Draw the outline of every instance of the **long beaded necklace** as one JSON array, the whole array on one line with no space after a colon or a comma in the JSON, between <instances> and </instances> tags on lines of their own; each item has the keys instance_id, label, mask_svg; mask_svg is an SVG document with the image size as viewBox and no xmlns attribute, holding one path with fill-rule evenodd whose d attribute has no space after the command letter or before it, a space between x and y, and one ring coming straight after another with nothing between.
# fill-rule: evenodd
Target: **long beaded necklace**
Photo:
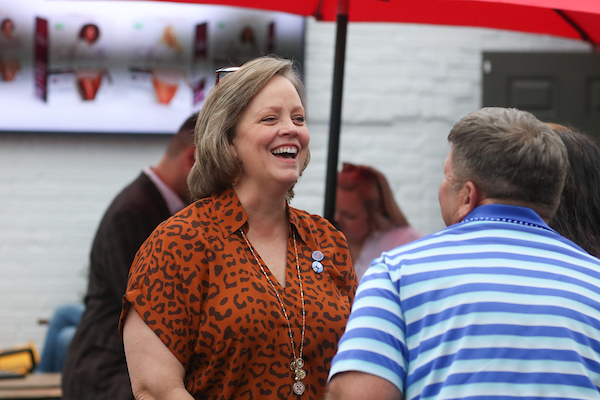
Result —
<instances>
[{"instance_id":1,"label":"long beaded necklace","mask_svg":"<svg viewBox=\"0 0 600 400\"><path fill-rule=\"evenodd\" d=\"M291 323L287 314L286 309L276 288L266 272L263 266L259 260L252 246L246 237L241 227L239 230L242 236L255 259L265 277L272 288L278 300L287 323L293 358L293 360L290 364L290 369L295 373L295 381L292 387L295 394L302 395L305 390L305 385L300 381L306 377L306 372L304 369L303 350L305 335L306 317L304 296L300 269L299 265L296 239L294 230L292 228L292 236L294 245L296 266L297 270L301 297L302 313L302 323L301 340L297 357L292 330Z\"/></svg>"}]
</instances>

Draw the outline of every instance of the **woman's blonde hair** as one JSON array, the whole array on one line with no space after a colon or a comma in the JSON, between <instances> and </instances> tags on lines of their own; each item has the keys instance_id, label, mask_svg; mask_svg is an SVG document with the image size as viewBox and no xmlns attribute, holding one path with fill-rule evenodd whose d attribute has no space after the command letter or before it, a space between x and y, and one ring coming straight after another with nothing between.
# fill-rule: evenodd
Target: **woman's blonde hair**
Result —
<instances>
[{"instance_id":1,"label":"woman's blonde hair","mask_svg":"<svg viewBox=\"0 0 600 400\"><path fill-rule=\"evenodd\" d=\"M245 111L254 98L269 82L276 75L283 76L293 84L300 98L302 104L306 109L304 87L298 74L294 69L292 61L274 57L269 56L258 58L246 63L238 70L224 76L208 95L199 114L195 129L195 138L196 148L195 157L196 161L188 177L188 183L191 195L196 199L210 196L231 187L241 174L242 170L241 163L231 155L229 147L236 134L236 129ZM286 196L289 201L294 194L292 185ZM310 159L310 151L307 155L302 171L306 168Z\"/></svg>"}]
</instances>

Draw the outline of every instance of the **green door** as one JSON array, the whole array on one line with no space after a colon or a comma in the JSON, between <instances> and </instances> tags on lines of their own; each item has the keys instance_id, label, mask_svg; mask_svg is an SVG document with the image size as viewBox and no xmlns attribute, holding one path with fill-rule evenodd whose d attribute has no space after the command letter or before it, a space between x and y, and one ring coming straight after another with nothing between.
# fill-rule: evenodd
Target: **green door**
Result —
<instances>
[{"instance_id":1,"label":"green door","mask_svg":"<svg viewBox=\"0 0 600 400\"><path fill-rule=\"evenodd\" d=\"M532 53L484 52L482 61L483 87L483 106L492 106L513 107L531 112L544 122L551 122L574 127L593 136L600 142L600 53Z\"/></svg>"}]
</instances>

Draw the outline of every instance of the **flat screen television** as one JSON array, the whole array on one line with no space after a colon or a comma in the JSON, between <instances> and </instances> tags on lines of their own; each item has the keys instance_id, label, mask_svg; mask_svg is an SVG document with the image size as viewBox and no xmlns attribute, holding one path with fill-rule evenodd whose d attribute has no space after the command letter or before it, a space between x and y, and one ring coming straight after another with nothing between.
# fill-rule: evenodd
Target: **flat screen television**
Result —
<instances>
[{"instance_id":1,"label":"flat screen television","mask_svg":"<svg viewBox=\"0 0 600 400\"><path fill-rule=\"evenodd\" d=\"M0 131L11 132L137 133L150 134L173 133L187 117L201 108L204 99L215 82L215 69L235 65L264 54L273 54L294 60L299 70L303 70L305 25L304 18L288 14L220 6L150 1L14 0L0 4Z\"/></svg>"}]
</instances>

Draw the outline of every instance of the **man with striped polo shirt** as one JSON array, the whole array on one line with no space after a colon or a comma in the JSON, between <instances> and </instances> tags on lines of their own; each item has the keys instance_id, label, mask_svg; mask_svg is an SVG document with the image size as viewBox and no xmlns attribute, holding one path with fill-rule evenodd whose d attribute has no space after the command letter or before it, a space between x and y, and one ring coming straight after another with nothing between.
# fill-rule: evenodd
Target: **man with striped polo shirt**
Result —
<instances>
[{"instance_id":1,"label":"man with striped polo shirt","mask_svg":"<svg viewBox=\"0 0 600 400\"><path fill-rule=\"evenodd\" d=\"M566 149L559 137L531 114L513 109L485 108L461 118L447 137L452 146L445 163L439 198L446 229L383 254L372 262L358 288L349 321L331 366L328 400L378 399L486 399L600 399L600 261L554 231L546 223L553 215L558 205L567 167Z\"/></svg>"}]
</instances>

